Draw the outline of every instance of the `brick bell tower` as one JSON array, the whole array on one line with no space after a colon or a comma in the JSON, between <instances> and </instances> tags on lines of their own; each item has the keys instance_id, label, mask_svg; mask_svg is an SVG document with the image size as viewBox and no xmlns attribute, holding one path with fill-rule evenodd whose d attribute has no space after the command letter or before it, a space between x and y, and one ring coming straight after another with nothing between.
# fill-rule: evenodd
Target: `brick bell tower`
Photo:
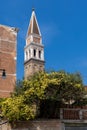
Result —
<instances>
[{"instance_id":1,"label":"brick bell tower","mask_svg":"<svg viewBox=\"0 0 87 130\"><path fill-rule=\"evenodd\" d=\"M44 63L45 65L44 58L44 47L42 43L42 39L40 30L38 24L35 13L34 9L33 8L32 13L28 29L26 39L26 45L24 49L24 53L25 57L24 62L24 71L25 79L26 79L30 76L34 74L36 72L45 70L44 69Z\"/></svg>"},{"instance_id":2,"label":"brick bell tower","mask_svg":"<svg viewBox=\"0 0 87 130\"><path fill-rule=\"evenodd\" d=\"M2 72L0 70L0 98L3 97L9 97L10 95L14 90L16 79L16 58L17 60L16 56L16 52L17 38L17 33L18 29L16 28L6 26L2 25L0 25L0 69L5 69L6 71L6 77L4 80L1 75Z\"/></svg>"}]
</instances>

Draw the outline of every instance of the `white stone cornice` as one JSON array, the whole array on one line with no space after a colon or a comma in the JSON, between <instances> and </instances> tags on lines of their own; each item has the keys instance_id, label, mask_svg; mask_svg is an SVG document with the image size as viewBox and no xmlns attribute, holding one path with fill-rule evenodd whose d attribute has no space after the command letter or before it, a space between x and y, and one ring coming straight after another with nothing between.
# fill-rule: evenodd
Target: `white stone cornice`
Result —
<instances>
[{"instance_id":1,"label":"white stone cornice","mask_svg":"<svg viewBox=\"0 0 87 130\"><path fill-rule=\"evenodd\" d=\"M12 54L14 52L10 51L12 52L2 51L0 49L0 53Z\"/></svg>"},{"instance_id":2,"label":"white stone cornice","mask_svg":"<svg viewBox=\"0 0 87 130\"><path fill-rule=\"evenodd\" d=\"M44 47L44 45L42 44L40 44L32 42L31 43L25 46L24 49L25 49L33 45L37 47L45 48Z\"/></svg>"},{"instance_id":3,"label":"white stone cornice","mask_svg":"<svg viewBox=\"0 0 87 130\"><path fill-rule=\"evenodd\" d=\"M0 90L1 93L9 93L7 92L12 93L13 91L4 90Z\"/></svg>"},{"instance_id":4,"label":"white stone cornice","mask_svg":"<svg viewBox=\"0 0 87 130\"><path fill-rule=\"evenodd\" d=\"M16 73L12 74L13 73L9 74L11 73L6 73L6 76L16 76ZM0 71L0 76L2 74Z\"/></svg>"}]
</instances>

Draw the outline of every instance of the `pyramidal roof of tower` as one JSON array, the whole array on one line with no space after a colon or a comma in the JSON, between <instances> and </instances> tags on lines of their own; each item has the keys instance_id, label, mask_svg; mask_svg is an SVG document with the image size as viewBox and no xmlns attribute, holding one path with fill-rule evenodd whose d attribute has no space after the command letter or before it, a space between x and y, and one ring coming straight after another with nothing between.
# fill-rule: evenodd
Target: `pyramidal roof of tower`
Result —
<instances>
[{"instance_id":1,"label":"pyramidal roof of tower","mask_svg":"<svg viewBox=\"0 0 87 130\"><path fill-rule=\"evenodd\" d=\"M27 37L32 34L35 34L41 36L41 34L38 24L35 13L34 9L33 8L31 18L29 24L28 30L27 33Z\"/></svg>"}]
</instances>

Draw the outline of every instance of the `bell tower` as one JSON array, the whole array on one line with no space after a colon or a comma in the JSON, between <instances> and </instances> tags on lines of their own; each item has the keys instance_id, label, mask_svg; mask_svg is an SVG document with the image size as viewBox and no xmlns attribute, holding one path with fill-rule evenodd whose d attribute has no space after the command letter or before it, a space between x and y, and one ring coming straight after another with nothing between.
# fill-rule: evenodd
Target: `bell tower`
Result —
<instances>
[{"instance_id":1,"label":"bell tower","mask_svg":"<svg viewBox=\"0 0 87 130\"><path fill-rule=\"evenodd\" d=\"M42 38L40 30L38 24L35 13L34 9L33 8L32 13L28 29L26 37L26 45L24 49L24 57L25 55L24 60L24 76L26 80L29 76L30 76L37 72L45 70L44 69L44 63L45 65L44 58L44 47L42 43Z\"/></svg>"}]
</instances>

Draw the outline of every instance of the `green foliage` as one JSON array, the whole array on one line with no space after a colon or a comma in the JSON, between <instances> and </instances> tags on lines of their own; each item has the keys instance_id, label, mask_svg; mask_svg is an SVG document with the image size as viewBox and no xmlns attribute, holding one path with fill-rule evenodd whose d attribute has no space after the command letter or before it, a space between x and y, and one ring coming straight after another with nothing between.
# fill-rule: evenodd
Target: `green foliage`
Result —
<instances>
[{"instance_id":1,"label":"green foliage","mask_svg":"<svg viewBox=\"0 0 87 130\"><path fill-rule=\"evenodd\" d=\"M6 115L4 116L7 117L8 120L11 121L26 120L33 119L35 117L36 109L36 105L31 103L32 104L26 104L24 97L24 96L21 95L21 96L16 97L12 98L8 98L7 100L2 103L2 108L3 112L2 110L2 115Z\"/></svg>"},{"instance_id":2,"label":"green foliage","mask_svg":"<svg viewBox=\"0 0 87 130\"><path fill-rule=\"evenodd\" d=\"M64 71L61 71L57 72L52 72L48 73L44 72L40 72L36 74L27 80L19 81L18 81L16 86L15 91L11 98L6 99L2 104L2 113L9 121L24 120L34 119L37 115L38 117L39 109L41 101L45 101L45 100L54 102L58 103L56 102L71 103L75 102L74 103L78 101L82 101L85 94L81 76L77 73L73 74L67 73ZM49 110L52 111L52 109ZM57 104L56 106L58 107Z\"/></svg>"},{"instance_id":3,"label":"green foliage","mask_svg":"<svg viewBox=\"0 0 87 130\"><path fill-rule=\"evenodd\" d=\"M23 89L23 81L19 80L16 82L16 85L14 91L14 95L12 92L12 97L13 95L18 96L20 93L20 95L23 94L24 90Z\"/></svg>"},{"instance_id":4,"label":"green foliage","mask_svg":"<svg viewBox=\"0 0 87 130\"><path fill-rule=\"evenodd\" d=\"M2 105L2 103L5 99L4 98L0 98L0 109Z\"/></svg>"}]
</instances>

